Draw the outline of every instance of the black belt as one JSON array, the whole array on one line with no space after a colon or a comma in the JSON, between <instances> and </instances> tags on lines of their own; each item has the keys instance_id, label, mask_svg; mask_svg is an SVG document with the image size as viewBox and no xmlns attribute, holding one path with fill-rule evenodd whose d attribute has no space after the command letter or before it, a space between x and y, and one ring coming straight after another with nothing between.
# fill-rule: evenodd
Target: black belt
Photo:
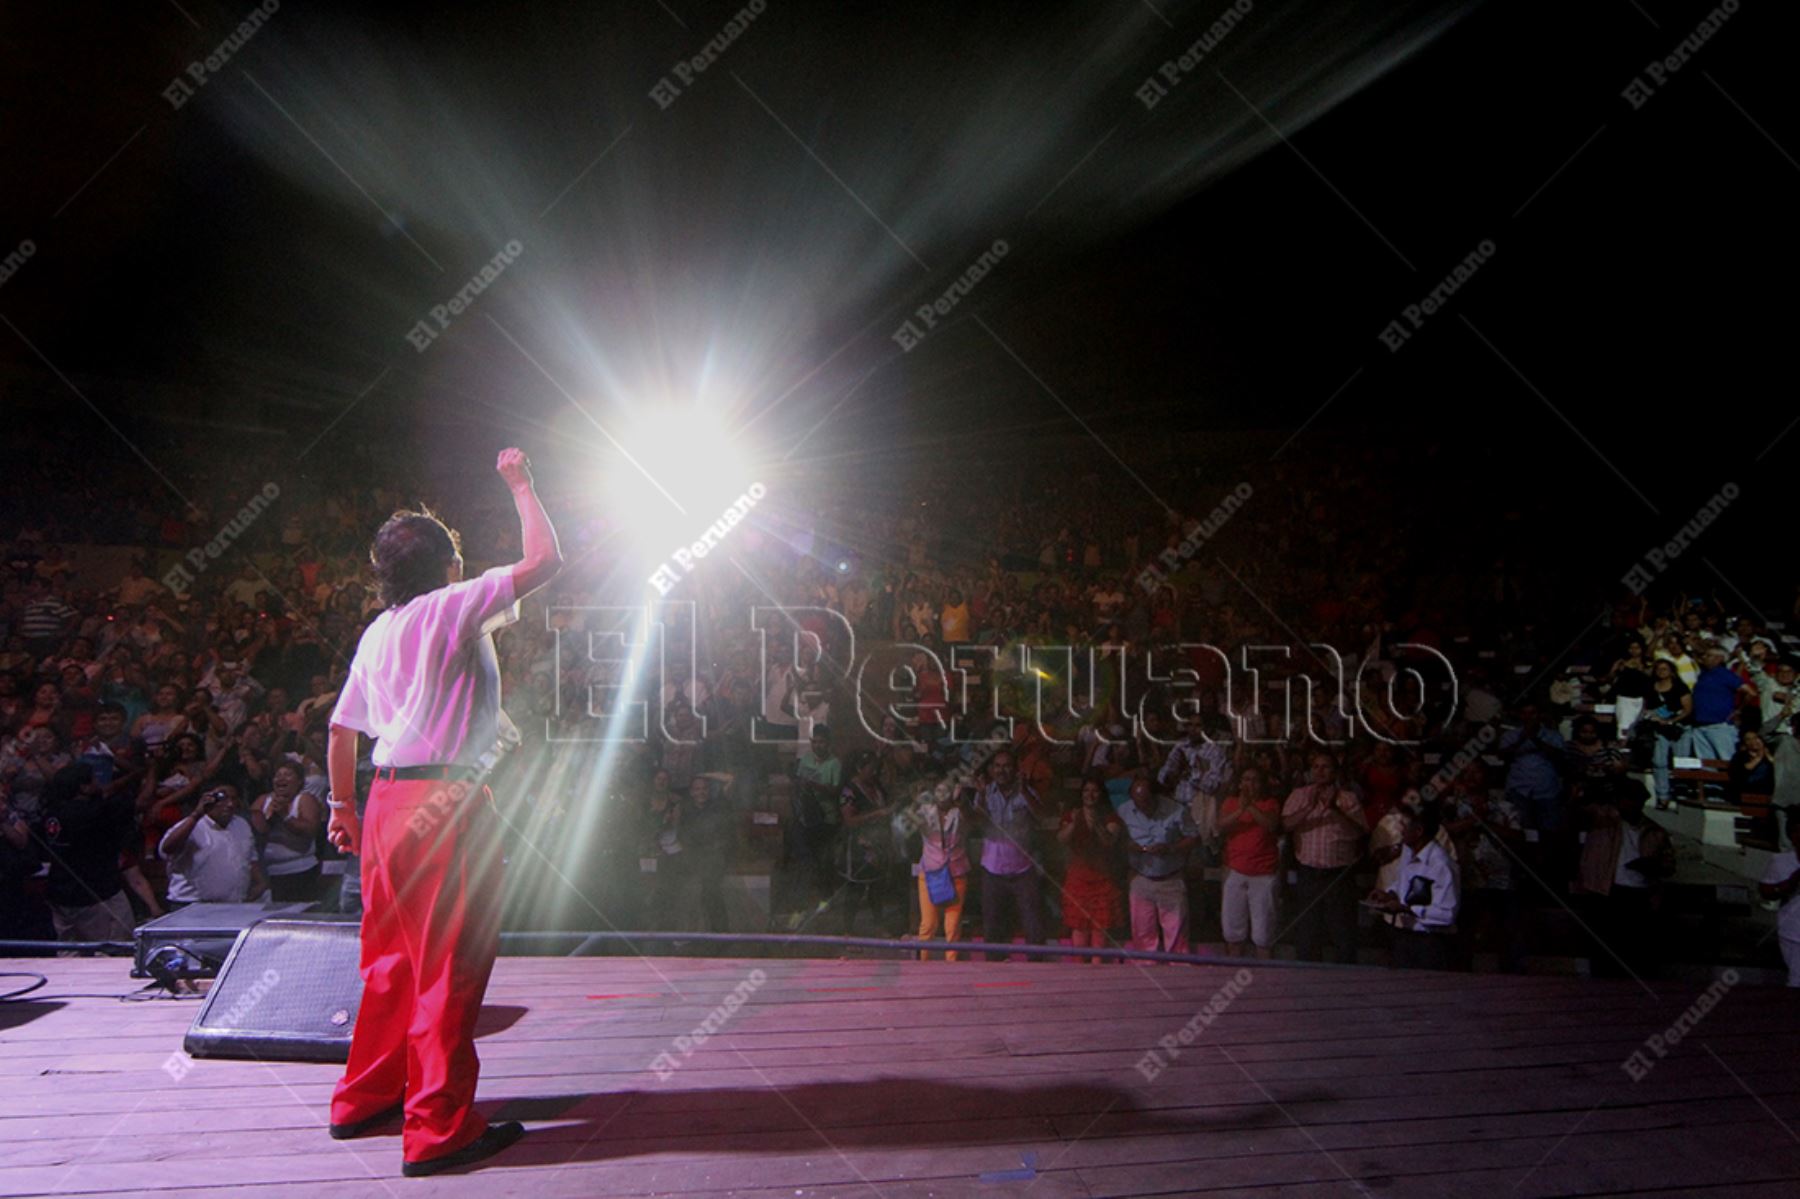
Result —
<instances>
[{"instance_id":1,"label":"black belt","mask_svg":"<svg viewBox=\"0 0 1800 1199\"><path fill-rule=\"evenodd\" d=\"M418 765L397 767L377 767L375 773L376 780L401 781L428 780L472 780L480 778L484 773L479 767L452 765Z\"/></svg>"},{"instance_id":2,"label":"black belt","mask_svg":"<svg viewBox=\"0 0 1800 1199\"><path fill-rule=\"evenodd\" d=\"M1133 871L1135 875L1148 881L1163 881L1183 875L1184 871L1176 870L1162 875L1154 876L1148 875L1138 871Z\"/></svg>"}]
</instances>

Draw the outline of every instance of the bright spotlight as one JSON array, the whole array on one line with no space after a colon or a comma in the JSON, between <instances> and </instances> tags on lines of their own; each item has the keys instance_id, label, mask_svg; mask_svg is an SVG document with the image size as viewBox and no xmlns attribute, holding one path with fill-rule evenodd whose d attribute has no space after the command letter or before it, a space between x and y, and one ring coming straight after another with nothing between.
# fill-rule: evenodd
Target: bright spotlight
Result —
<instances>
[{"instance_id":1,"label":"bright spotlight","mask_svg":"<svg viewBox=\"0 0 1800 1199\"><path fill-rule=\"evenodd\" d=\"M755 480L749 452L726 433L722 417L700 406L670 403L651 408L613 433L621 448L606 459L600 490L608 518L620 526L632 571L663 563L676 548L688 546L740 498Z\"/></svg>"}]
</instances>

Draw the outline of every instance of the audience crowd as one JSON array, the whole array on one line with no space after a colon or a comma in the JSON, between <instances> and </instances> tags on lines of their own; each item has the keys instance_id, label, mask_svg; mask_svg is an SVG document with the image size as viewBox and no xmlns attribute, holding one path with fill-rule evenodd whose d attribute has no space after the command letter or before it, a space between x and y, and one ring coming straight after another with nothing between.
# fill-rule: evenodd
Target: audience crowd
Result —
<instances>
[{"instance_id":1,"label":"audience crowd","mask_svg":"<svg viewBox=\"0 0 1800 1199\"><path fill-rule=\"evenodd\" d=\"M524 738L496 766L508 834L515 869L514 922L549 920L559 905L575 925L729 932L756 909L770 928L957 940L978 930L993 957L1051 943L1185 953L1218 942L1228 954L1344 960L1383 950L1397 966L1521 968L1537 946L1535 912L1573 907L1598 941L1588 949L1596 970L1654 971L1677 850L1666 822L1682 758L1726 761L1725 800L1800 798L1795 651L1781 623L1708 595L1592 591L1600 618L1561 650L1581 593L1540 563L1529 572L1484 551L1434 552L1434 514L1393 520L1389 461L1376 451L1246 469L1176 463L1131 495L1092 458L1006 482L951 464L846 500L799 480L780 490L686 586L692 617L671 617L646 670L606 653L608 517L559 511L568 575L499 641L506 706ZM355 878L323 840L325 732L339 681L375 602L366 584L366 540L382 518L429 490L414 478L363 489L270 484L282 467L239 459L213 470L184 511L144 487L108 486L142 472L57 473L56 446L14 452L0 496L19 517L0 573L0 938L123 941L137 923L190 903L266 899L355 907ZM505 506L453 493L446 513L474 562L504 560L516 535ZM1800 980L1794 854L1771 821L1765 898L1783 903L1781 943ZM758 903L732 894L750 878L768 879ZM244 496L278 495L244 520Z\"/></svg>"}]
</instances>

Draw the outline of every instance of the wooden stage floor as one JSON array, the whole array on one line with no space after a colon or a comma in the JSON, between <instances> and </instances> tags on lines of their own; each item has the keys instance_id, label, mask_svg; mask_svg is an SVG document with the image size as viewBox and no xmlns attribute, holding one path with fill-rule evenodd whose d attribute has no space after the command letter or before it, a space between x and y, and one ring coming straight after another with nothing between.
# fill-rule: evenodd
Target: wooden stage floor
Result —
<instances>
[{"instance_id":1,"label":"wooden stage floor","mask_svg":"<svg viewBox=\"0 0 1800 1199\"><path fill-rule=\"evenodd\" d=\"M1197 1195L1529 1196L1643 1193L1770 1197L1800 1193L1800 992L1736 985L1662 1058L1645 1041L1666 1031L1698 998L1697 987L1553 978L1408 974L1373 968L1254 967L1238 993L1215 1003L1238 967L596 958L502 958L487 999L480 1103L489 1117L524 1119L528 1137L474 1172L403 1180L398 1132L335 1143L323 1131L336 1066L171 1060L197 1004L74 998L0 1005L0 1193L303 1196L1006 1196ZM0 969L48 973L47 995L114 995L136 988L122 959L0 961ZM680 1042L742 985L749 994L718 1032L685 1056ZM1635 1082L1624 1064L1641 1049L1651 1069ZM677 1066L665 1079L651 1065L666 1052Z\"/></svg>"}]
</instances>

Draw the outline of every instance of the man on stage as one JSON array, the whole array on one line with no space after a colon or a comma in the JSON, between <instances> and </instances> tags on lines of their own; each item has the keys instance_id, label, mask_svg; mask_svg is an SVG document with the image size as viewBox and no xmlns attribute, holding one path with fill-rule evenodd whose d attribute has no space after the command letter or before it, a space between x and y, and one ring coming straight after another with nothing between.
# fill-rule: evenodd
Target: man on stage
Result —
<instances>
[{"instance_id":1,"label":"man on stage","mask_svg":"<svg viewBox=\"0 0 1800 1199\"><path fill-rule=\"evenodd\" d=\"M524 1131L516 1121L489 1126L472 1108L479 1069L473 1034L498 947L502 870L496 812L477 761L499 741L504 722L493 631L518 619L518 600L548 583L563 566L554 531L535 491L526 456L515 448L500 453L496 468L511 490L522 528L523 560L465 581L458 537L429 512L398 512L381 526L370 551L384 609L364 631L331 718L327 760L332 794L328 836L340 850L361 855L364 910L361 929L363 995L346 1071L331 1101L330 1134L339 1140L363 1134L403 1109L404 1175L426 1175L485 1159L516 1141ZM365 830L354 806L358 732L376 738Z\"/></svg>"}]
</instances>

